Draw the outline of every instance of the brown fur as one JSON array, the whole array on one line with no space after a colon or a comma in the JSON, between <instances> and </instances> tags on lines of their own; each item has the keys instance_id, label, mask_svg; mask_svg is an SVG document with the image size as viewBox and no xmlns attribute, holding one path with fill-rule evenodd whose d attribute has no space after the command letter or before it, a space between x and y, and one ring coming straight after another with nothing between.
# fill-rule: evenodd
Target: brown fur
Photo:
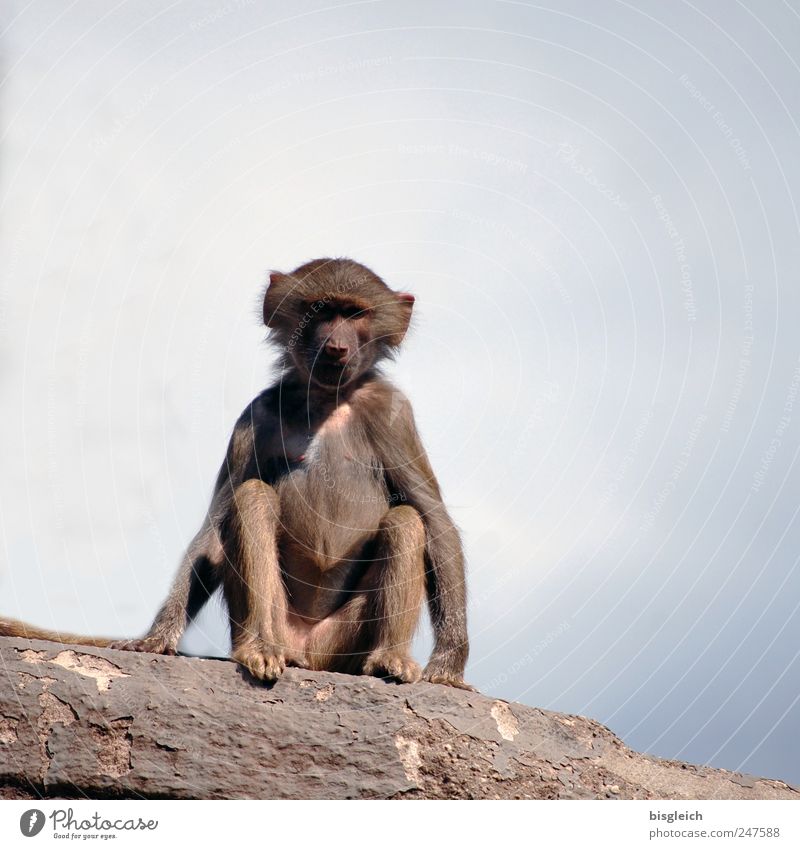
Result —
<instances>
[{"instance_id":1,"label":"brown fur","mask_svg":"<svg viewBox=\"0 0 800 849\"><path fill-rule=\"evenodd\" d=\"M34 627L15 619L4 617L0 619L0 635L28 639L40 639L63 643L86 645L98 647L107 647L111 645L112 640L105 638L80 636L66 632L48 630Z\"/></svg>"},{"instance_id":2,"label":"brown fur","mask_svg":"<svg viewBox=\"0 0 800 849\"><path fill-rule=\"evenodd\" d=\"M375 368L401 344L410 321L414 297L393 291L371 270L351 260L312 260L289 274L273 273L263 301L263 315L274 343L282 348L281 377L248 405L235 426L205 522L188 549L167 599L144 639L112 643L113 647L174 654L182 632L219 585L228 604L233 657L259 679L274 680L287 664L338 671L390 676L402 681L425 680L464 687L463 672L468 652L463 554L459 536L443 504L439 487L420 441L409 402ZM410 656L410 645L426 594L435 636L434 650L424 672ZM62 637L0 619L0 635Z\"/></svg>"}]
</instances>

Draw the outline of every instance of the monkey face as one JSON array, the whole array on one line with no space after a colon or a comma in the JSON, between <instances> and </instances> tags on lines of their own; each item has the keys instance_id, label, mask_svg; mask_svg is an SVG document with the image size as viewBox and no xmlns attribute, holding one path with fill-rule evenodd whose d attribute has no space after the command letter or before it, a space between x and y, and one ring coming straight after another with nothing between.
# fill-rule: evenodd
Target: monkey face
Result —
<instances>
[{"instance_id":1,"label":"monkey face","mask_svg":"<svg viewBox=\"0 0 800 849\"><path fill-rule=\"evenodd\" d=\"M303 335L303 344L298 347L295 363L312 382L319 386L327 388L340 388L355 380L371 365L375 358L371 348L371 329L372 319L370 310L352 302L327 298L309 305L305 313L312 316Z\"/></svg>"},{"instance_id":2,"label":"monkey face","mask_svg":"<svg viewBox=\"0 0 800 849\"><path fill-rule=\"evenodd\" d=\"M409 293L392 291L380 278L363 265L347 259L318 259L305 264L290 274L271 272L263 303L263 320L272 332L271 340L285 351L284 365L300 379L327 390L342 388L367 374L380 360L393 354L401 344L409 325L414 299Z\"/></svg>"}]
</instances>

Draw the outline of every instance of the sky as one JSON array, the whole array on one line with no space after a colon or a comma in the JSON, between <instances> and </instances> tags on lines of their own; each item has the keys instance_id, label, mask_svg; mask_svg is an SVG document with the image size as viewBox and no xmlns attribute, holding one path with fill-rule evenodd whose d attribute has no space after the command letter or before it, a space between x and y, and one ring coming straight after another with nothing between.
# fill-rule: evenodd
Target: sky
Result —
<instances>
[{"instance_id":1,"label":"sky","mask_svg":"<svg viewBox=\"0 0 800 849\"><path fill-rule=\"evenodd\" d=\"M118 636L144 633L167 590L184 548L200 525L234 420L275 373L258 302L270 269L289 270L316 256L351 256L416 297L414 327L389 375L408 395L451 513L462 532L468 564L470 655L466 678L490 696L597 718L637 750L800 783L800 450L799 219L800 11L787 2L466 2L462 3L211 0L191 3L6 0L0 30L0 611L44 626ZM181 643L191 653L226 655L228 648L223 608L214 601ZM423 663L431 644L427 623L414 646Z\"/></svg>"}]
</instances>

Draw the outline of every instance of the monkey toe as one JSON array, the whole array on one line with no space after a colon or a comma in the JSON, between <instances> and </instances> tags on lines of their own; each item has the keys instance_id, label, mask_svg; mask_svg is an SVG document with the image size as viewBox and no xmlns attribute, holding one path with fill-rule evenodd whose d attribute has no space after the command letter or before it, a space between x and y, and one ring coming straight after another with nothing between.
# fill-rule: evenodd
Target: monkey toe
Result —
<instances>
[{"instance_id":1,"label":"monkey toe","mask_svg":"<svg viewBox=\"0 0 800 849\"><path fill-rule=\"evenodd\" d=\"M422 676L423 680L430 683L439 684L478 693L477 688L464 681L460 675L443 672L425 672Z\"/></svg>"},{"instance_id":2,"label":"monkey toe","mask_svg":"<svg viewBox=\"0 0 800 849\"><path fill-rule=\"evenodd\" d=\"M264 661L264 680L275 680L281 675L285 668L285 658L281 655L279 656L265 656Z\"/></svg>"},{"instance_id":3,"label":"monkey toe","mask_svg":"<svg viewBox=\"0 0 800 849\"><path fill-rule=\"evenodd\" d=\"M376 650L369 655L364 663L363 672L368 675L374 675L380 677L390 677L405 683L413 683L419 680L422 674L421 666L406 654L383 650Z\"/></svg>"},{"instance_id":4,"label":"monkey toe","mask_svg":"<svg viewBox=\"0 0 800 849\"><path fill-rule=\"evenodd\" d=\"M260 646L248 645L236 649L231 658L244 667L256 679L266 681L275 681L283 672L286 664L286 660L283 654L267 646Z\"/></svg>"},{"instance_id":5,"label":"monkey toe","mask_svg":"<svg viewBox=\"0 0 800 849\"><path fill-rule=\"evenodd\" d=\"M285 665L288 666L304 669L310 669L310 662L304 655L294 654L287 654L285 658Z\"/></svg>"},{"instance_id":6,"label":"monkey toe","mask_svg":"<svg viewBox=\"0 0 800 849\"><path fill-rule=\"evenodd\" d=\"M109 644L109 648L118 650L139 652L170 655L176 655L176 647L169 643L165 639L158 637L145 637L147 638L114 641Z\"/></svg>"}]
</instances>

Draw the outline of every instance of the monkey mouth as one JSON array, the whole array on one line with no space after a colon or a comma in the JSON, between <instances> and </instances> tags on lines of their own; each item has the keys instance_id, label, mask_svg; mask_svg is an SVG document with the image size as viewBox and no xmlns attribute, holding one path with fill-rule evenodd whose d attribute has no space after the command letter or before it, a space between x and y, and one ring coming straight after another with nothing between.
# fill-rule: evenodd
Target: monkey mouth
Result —
<instances>
[{"instance_id":1,"label":"monkey mouth","mask_svg":"<svg viewBox=\"0 0 800 849\"><path fill-rule=\"evenodd\" d=\"M351 380L354 375L355 371L352 365L348 362L340 362L329 360L317 359L310 371L310 376L313 381L319 385L333 388L347 384Z\"/></svg>"}]
</instances>

